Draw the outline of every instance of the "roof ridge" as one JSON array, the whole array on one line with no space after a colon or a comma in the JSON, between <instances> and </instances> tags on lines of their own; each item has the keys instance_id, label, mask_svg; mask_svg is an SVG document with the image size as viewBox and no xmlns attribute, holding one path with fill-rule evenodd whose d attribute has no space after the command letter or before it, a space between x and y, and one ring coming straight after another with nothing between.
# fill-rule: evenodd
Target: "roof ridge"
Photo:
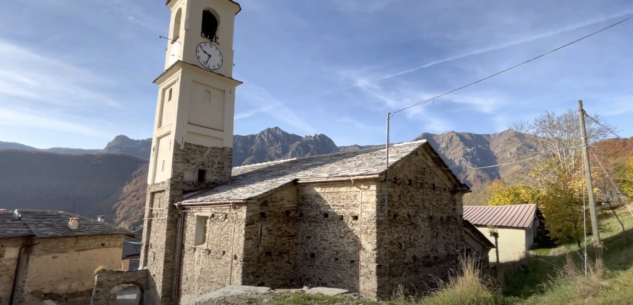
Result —
<instances>
[{"instance_id":1,"label":"roof ridge","mask_svg":"<svg viewBox=\"0 0 633 305\"><path fill-rule=\"evenodd\" d=\"M298 157L271 161L257 163L253 164L237 166L233 167L234 169L239 168L244 168L254 166L269 164L280 163L301 159L319 158L322 157L335 155L340 154L348 154L366 152L371 152L386 149L383 147L379 147L375 148L368 148L355 151L340 151L332 153L319 155ZM424 139L413 141L406 142L390 143L390 147L400 146L412 144L424 143L428 141Z\"/></svg>"},{"instance_id":2,"label":"roof ridge","mask_svg":"<svg viewBox=\"0 0 633 305\"><path fill-rule=\"evenodd\" d=\"M233 167L234 169L237 168L244 168L256 166L261 165L270 164L287 162L290 161L298 159L296 158L288 158L290 159L285 159L270 161L257 163L245 165L237 166Z\"/></svg>"}]
</instances>

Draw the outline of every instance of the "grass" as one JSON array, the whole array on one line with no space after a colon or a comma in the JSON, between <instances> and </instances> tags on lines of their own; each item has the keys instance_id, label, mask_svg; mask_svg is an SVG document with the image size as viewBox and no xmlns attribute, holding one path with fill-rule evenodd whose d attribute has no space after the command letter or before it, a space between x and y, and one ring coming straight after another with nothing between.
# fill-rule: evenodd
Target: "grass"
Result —
<instances>
[{"instance_id":1,"label":"grass","mask_svg":"<svg viewBox=\"0 0 633 305\"><path fill-rule=\"evenodd\" d=\"M532 295L545 292L545 284L553 278L559 276L559 271L567 264L568 256L575 264L580 264L583 260L583 249L579 249L575 243L570 243L553 248L533 250L529 256L518 262L503 264L499 268L504 270L503 289L503 295L526 298ZM633 266L633 217L625 207L617 211L618 215L625 226L629 241L627 241L616 218L608 213L602 221L603 227L600 234L605 247L603 260L605 268L611 272L627 270ZM595 249L591 246L592 240L588 239L588 257L595 257Z\"/></svg>"}]
</instances>

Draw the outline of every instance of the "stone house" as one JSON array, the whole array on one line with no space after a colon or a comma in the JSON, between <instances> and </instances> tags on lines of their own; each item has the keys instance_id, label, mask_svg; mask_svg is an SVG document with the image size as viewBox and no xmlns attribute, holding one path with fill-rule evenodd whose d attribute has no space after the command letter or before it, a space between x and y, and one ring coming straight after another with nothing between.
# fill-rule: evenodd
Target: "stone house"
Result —
<instances>
[{"instance_id":1,"label":"stone house","mask_svg":"<svg viewBox=\"0 0 633 305\"><path fill-rule=\"evenodd\" d=\"M135 236L131 232L103 222L60 211L34 210L17 210L10 212L0 210L0 305L13 304L40 304L47 299L63 304L89 304L94 282L93 273L97 267L118 268L120 263L121 251L124 236Z\"/></svg>"},{"instance_id":2,"label":"stone house","mask_svg":"<svg viewBox=\"0 0 633 305\"><path fill-rule=\"evenodd\" d=\"M175 205L183 217L178 230L181 243L180 253L176 253L176 296L184 305L207 293L231 285L246 285L282 288L309 286L341 287L371 298L387 298L401 285L423 291L436 283L437 278L444 278L457 266L459 253L464 247L464 231L462 221L462 195L470 190L453 175L439 156L425 140L390 146L388 200L385 202L385 148L279 161L234 168L230 182L205 190L187 194ZM149 226L156 217L150 209Z\"/></svg>"},{"instance_id":3,"label":"stone house","mask_svg":"<svg viewBox=\"0 0 633 305\"><path fill-rule=\"evenodd\" d=\"M499 235L497 240L498 244L499 260L501 262L513 261L521 259L533 247L548 240L548 233L545 228L545 219L536 204L521 204L519 205L497 206L464 206L464 219L470 222L484 235L493 243L495 242L494 238L490 235L489 228L493 226ZM488 256L491 262L496 262L496 254L492 253Z\"/></svg>"}]
</instances>

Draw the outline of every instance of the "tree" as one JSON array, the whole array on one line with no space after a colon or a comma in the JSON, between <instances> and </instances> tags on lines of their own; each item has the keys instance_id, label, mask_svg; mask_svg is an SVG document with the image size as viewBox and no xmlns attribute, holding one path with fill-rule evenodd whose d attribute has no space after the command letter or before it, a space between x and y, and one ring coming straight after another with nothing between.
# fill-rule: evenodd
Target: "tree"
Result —
<instances>
[{"instance_id":1,"label":"tree","mask_svg":"<svg viewBox=\"0 0 633 305\"><path fill-rule=\"evenodd\" d=\"M546 112L536 117L533 122L518 122L513 124L513 128L520 132L532 135L536 144L533 150L518 151L517 159L526 159L526 175L534 186L544 192L547 184L559 180L558 174L563 174L575 177L583 175L582 168L581 137L578 112L570 110L560 115L552 112ZM592 120L586 120L586 129L589 145L607 138L609 132ZM615 131L615 129L602 120L597 113L591 116L611 131Z\"/></svg>"},{"instance_id":2,"label":"tree","mask_svg":"<svg viewBox=\"0 0 633 305\"><path fill-rule=\"evenodd\" d=\"M628 196L629 200L633 200L633 157L630 157L625 165L619 167L615 170L619 183L620 189L623 195Z\"/></svg>"},{"instance_id":3,"label":"tree","mask_svg":"<svg viewBox=\"0 0 633 305\"><path fill-rule=\"evenodd\" d=\"M545 189L539 207L544 215L546 220L546 226L549 231L552 239L556 239L558 243L564 243L570 241L575 241L580 248L581 246L581 241L584 235L583 218L583 213L585 209L583 198L585 190L582 187L582 182L576 177L565 173L561 170L557 175L557 181L548 181L545 185ZM585 224L588 232L591 232L591 224L587 216Z\"/></svg>"},{"instance_id":4,"label":"tree","mask_svg":"<svg viewBox=\"0 0 633 305\"><path fill-rule=\"evenodd\" d=\"M539 206L546 220L546 226L550 232L552 238L561 243L569 241L576 241L579 246L584 233L583 222L584 207L582 198L584 190L582 182L584 178L581 147L582 143L579 122L578 112L570 110L562 114L558 115L552 112L547 112L535 118L533 122L523 122L515 123L513 127L518 131L533 137L536 144L533 149L520 151L517 159L526 160L525 174L529 179L528 185L538 190L541 194ZM600 125L592 120L586 120L587 141L590 145L606 138L610 131L616 130L602 120L598 114L591 115ZM587 229L590 233L590 224L586 223ZM597 168L592 171L597 173Z\"/></svg>"},{"instance_id":5,"label":"tree","mask_svg":"<svg viewBox=\"0 0 633 305\"><path fill-rule=\"evenodd\" d=\"M504 186L500 184L493 184L493 194L488 201L488 205L493 206L498 206L518 204L540 203L542 195L542 192L536 189L526 185L518 185Z\"/></svg>"}]
</instances>

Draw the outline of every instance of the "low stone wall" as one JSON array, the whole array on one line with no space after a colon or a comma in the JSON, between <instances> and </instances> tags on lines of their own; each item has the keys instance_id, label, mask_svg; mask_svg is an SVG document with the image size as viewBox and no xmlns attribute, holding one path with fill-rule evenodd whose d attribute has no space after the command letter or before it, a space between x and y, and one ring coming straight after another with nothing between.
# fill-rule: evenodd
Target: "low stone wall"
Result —
<instances>
[{"instance_id":1,"label":"low stone wall","mask_svg":"<svg viewBox=\"0 0 633 305\"><path fill-rule=\"evenodd\" d=\"M143 297L145 293L145 289L147 274L147 270L125 271L117 271L105 270L98 272L95 276L95 285L93 290L91 304L94 305L108 305L108 298L111 290L117 286L129 284L137 286L141 292L139 304L143 304Z\"/></svg>"}]
</instances>

